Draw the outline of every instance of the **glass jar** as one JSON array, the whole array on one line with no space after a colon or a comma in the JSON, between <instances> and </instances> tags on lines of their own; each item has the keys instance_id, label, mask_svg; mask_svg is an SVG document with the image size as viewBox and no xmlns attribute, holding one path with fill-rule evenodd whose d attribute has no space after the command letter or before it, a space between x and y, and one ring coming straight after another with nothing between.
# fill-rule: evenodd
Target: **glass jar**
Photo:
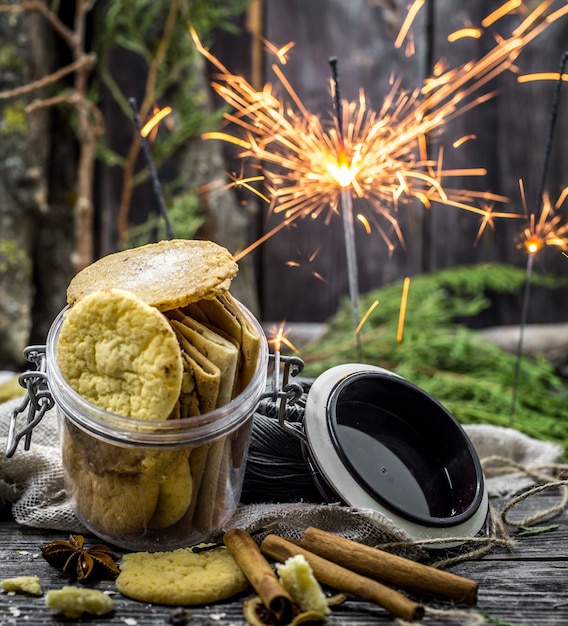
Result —
<instances>
[{"instance_id":1,"label":"glass jar","mask_svg":"<svg viewBox=\"0 0 568 626\"><path fill-rule=\"evenodd\" d=\"M239 305L261 336L261 346L255 372L247 387L227 405L197 417L159 421L132 419L103 410L87 401L68 385L58 365L56 355L57 343L65 310L54 320L47 337L45 368L50 392L54 400L59 422L62 456L66 486L78 518L89 530L103 540L126 549L138 551L169 550L198 543L211 536L229 520L238 505L243 482L254 411L265 390L269 358L267 341L260 324L244 306Z\"/></svg>"}]
</instances>

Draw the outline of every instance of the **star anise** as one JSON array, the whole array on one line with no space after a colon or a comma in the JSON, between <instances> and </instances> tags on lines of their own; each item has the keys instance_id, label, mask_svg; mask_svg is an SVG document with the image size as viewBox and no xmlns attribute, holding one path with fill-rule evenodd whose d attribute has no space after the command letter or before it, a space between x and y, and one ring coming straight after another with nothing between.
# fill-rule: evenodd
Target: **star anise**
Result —
<instances>
[{"instance_id":1,"label":"star anise","mask_svg":"<svg viewBox=\"0 0 568 626\"><path fill-rule=\"evenodd\" d=\"M91 578L115 578L119 572L116 562L119 557L108 547L102 544L97 544L90 547L84 547L84 536L71 534L68 541L62 540L56 540L40 546L41 554L49 564L80 582L84 582Z\"/></svg>"}]
</instances>

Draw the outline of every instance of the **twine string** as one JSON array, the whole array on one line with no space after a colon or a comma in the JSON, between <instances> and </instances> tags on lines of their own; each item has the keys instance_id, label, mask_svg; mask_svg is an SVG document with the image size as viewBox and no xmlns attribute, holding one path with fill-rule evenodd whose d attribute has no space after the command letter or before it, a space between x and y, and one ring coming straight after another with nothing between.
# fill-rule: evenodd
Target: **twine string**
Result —
<instances>
[{"instance_id":1,"label":"twine string","mask_svg":"<svg viewBox=\"0 0 568 626\"><path fill-rule=\"evenodd\" d=\"M516 527L523 527L530 526L535 523L555 516L561 513L565 510L568 503L568 480L555 480L544 484L538 485L514 497L503 507L502 516L504 523ZM531 497L544 491L560 489L560 499L558 503L533 514L520 519L511 519L508 514L517 504Z\"/></svg>"}]
</instances>

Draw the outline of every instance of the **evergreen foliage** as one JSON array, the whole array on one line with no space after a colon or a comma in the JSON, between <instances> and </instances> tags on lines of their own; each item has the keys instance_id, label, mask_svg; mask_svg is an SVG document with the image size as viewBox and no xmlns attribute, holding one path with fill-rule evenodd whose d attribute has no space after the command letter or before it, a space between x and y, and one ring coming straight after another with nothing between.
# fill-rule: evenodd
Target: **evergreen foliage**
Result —
<instances>
[{"instance_id":1,"label":"evergreen foliage","mask_svg":"<svg viewBox=\"0 0 568 626\"><path fill-rule=\"evenodd\" d=\"M517 355L505 352L486 339L480 332L467 327L462 321L477 315L491 305L491 293L520 293L525 285L526 273L521 269L508 266L488 265L458 267L413 278L410 287L402 343L396 339L402 289L402 280L360 297L360 311L365 312L376 299L379 303L360 330L364 362L383 367L399 374L435 397L462 423L485 423L514 427L532 437L556 441L564 445L568 443L568 387L544 358L533 359L523 356L520 363L514 413L512 409L515 372L518 362ZM325 335L307 347L301 355L306 364L304 375L315 376L337 364L358 361L350 302L346 300L336 315L329 321ZM533 276L533 282L544 287L557 287L558 280Z\"/></svg>"},{"instance_id":2,"label":"evergreen foliage","mask_svg":"<svg viewBox=\"0 0 568 626\"><path fill-rule=\"evenodd\" d=\"M150 91L153 102L161 107L167 104L173 108L172 123L167 132L156 132L151 141L152 159L157 169L164 168L161 182L175 234L179 237L191 237L204 220L200 214L196 188L192 188L186 172L178 172L174 164L179 153L204 132L220 128L223 111L210 111L204 104L206 97L195 78L198 67L195 62L198 53L189 32L188 24L192 24L205 42L211 40L216 30L239 32L234 19L246 10L251 0L234 0L228 3L224 0L177 0L178 10L171 28L165 28L173 2L162 0L131 0L127 2L107 2L99 12L94 37L94 48L99 59L92 88L92 99L99 101L104 89L108 92L128 123L133 118L128 98ZM117 77L112 56L119 48L132 56L132 65L148 83L139 85L138 94L125 93ZM161 227L159 218L149 216L147 223L132 229L127 246L140 245L156 240ZM108 140L97 144L97 156L107 165L122 169L127 168L127 158L110 147ZM149 178L149 169L142 166L125 184L134 188Z\"/></svg>"}]
</instances>

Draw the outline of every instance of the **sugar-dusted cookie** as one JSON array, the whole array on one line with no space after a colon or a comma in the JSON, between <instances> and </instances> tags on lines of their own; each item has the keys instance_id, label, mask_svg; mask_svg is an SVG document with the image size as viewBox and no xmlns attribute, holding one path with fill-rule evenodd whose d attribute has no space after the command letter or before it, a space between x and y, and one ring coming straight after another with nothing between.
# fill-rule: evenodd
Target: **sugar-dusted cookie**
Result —
<instances>
[{"instance_id":1,"label":"sugar-dusted cookie","mask_svg":"<svg viewBox=\"0 0 568 626\"><path fill-rule=\"evenodd\" d=\"M57 345L57 359L60 369L70 385L83 397L99 407L123 416L147 420L166 420L174 407L180 394L183 371L181 352L175 333L165 316L130 292L119 289L104 289L85 296L67 311L61 327Z\"/></svg>"},{"instance_id":2,"label":"sugar-dusted cookie","mask_svg":"<svg viewBox=\"0 0 568 626\"><path fill-rule=\"evenodd\" d=\"M120 572L115 585L121 594L143 602L182 606L207 604L225 599L245 590L248 586L247 579L228 550L223 547L193 553L192 548L183 548L167 552L136 552L125 555L119 564Z\"/></svg>"},{"instance_id":3,"label":"sugar-dusted cookie","mask_svg":"<svg viewBox=\"0 0 568 626\"><path fill-rule=\"evenodd\" d=\"M103 257L78 273L71 281L67 290L67 301L71 306L93 291L111 288L117 288L130 291L148 304L162 311L174 309L205 298L211 298L229 289L231 281L238 271L238 266L227 249L211 241L174 239L122 251Z\"/></svg>"}]
</instances>

